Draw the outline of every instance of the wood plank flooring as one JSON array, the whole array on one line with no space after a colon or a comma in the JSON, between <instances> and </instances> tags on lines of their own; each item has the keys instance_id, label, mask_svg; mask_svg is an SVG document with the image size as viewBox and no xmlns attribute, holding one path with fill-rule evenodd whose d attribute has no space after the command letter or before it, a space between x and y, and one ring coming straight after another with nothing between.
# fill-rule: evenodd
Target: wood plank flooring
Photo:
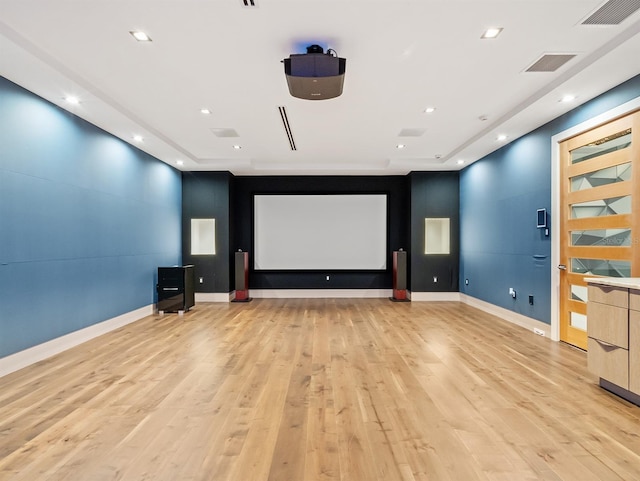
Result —
<instances>
[{"instance_id":1,"label":"wood plank flooring","mask_svg":"<svg viewBox=\"0 0 640 481\"><path fill-rule=\"evenodd\" d=\"M257 299L247 304L199 304L186 315L151 316L20 371L0 379L0 480L104 481L109 480L202 481L425 481L640 480L640 409L602 390L586 369L586 353L538 336L461 303L394 303L384 299Z\"/></svg>"}]
</instances>

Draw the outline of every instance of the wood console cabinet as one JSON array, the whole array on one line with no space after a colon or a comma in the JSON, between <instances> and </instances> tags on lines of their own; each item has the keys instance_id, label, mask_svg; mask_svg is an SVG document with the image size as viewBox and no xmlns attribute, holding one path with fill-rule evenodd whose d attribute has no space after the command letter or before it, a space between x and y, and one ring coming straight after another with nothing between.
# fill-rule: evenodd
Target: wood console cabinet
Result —
<instances>
[{"instance_id":1,"label":"wood console cabinet","mask_svg":"<svg viewBox=\"0 0 640 481\"><path fill-rule=\"evenodd\" d=\"M640 278L594 278L588 280L587 326L588 334L588 370L600 377L600 386L640 406Z\"/></svg>"}]
</instances>

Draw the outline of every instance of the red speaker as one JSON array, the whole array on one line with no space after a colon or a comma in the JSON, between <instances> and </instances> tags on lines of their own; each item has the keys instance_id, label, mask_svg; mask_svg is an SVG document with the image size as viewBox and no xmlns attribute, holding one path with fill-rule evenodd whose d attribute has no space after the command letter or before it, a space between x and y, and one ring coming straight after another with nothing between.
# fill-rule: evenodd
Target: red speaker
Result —
<instances>
[{"instance_id":1,"label":"red speaker","mask_svg":"<svg viewBox=\"0 0 640 481\"><path fill-rule=\"evenodd\" d=\"M397 302L409 302L407 294L407 255L406 251L401 250L393 252L393 295L390 299Z\"/></svg>"},{"instance_id":2,"label":"red speaker","mask_svg":"<svg viewBox=\"0 0 640 481\"><path fill-rule=\"evenodd\" d=\"M247 302L251 301L248 288L249 272L249 263L248 252L239 251L235 253L235 296L232 302Z\"/></svg>"}]
</instances>

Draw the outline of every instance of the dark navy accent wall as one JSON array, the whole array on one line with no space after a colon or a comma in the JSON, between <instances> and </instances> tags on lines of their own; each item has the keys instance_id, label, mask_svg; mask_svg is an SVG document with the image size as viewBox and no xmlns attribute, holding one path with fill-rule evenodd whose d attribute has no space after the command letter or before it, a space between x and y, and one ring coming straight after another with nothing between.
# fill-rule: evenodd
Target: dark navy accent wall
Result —
<instances>
[{"instance_id":1,"label":"dark navy accent wall","mask_svg":"<svg viewBox=\"0 0 640 481\"><path fill-rule=\"evenodd\" d=\"M551 210L551 138L556 134L640 96L640 77L639 75L487 156L464 169L460 177L461 242L460 285L461 292L490 303L550 324L551 320L551 239L558 233L552 232L545 238L543 231L536 228L536 210L540 208ZM508 292L510 286L516 290L517 298L513 299ZM534 304L529 306L528 295L534 295ZM465 279L469 279L469 284L465 285Z\"/></svg>"},{"instance_id":2,"label":"dark navy accent wall","mask_svg":"<svg viewBox=\"0 0 640 481\"><path fill-rule=\"evenodd\" d=\"M157 266L179 264L181 260L181 177L178 171L84 121L0 77L0 358L71 332L154 303Z\"/></svg>"},{"instance_id":3,"label":"dark navy accent wall","mask_svg":"<svg viewBox=\"0 0 640 481\"><path fill-rule=\"evenodd\" d=\"M411 241L409 261L410 283L412 292L458 292L459 246L459 172L413 172L409 175L411 194ZM425 218L450 218L450 255L425 255Z\"/></svg>"},{"instance_id":4,"label":"dark navy accent wall","mask_svg":"<svg viewBox=\"0 0 640 481\"><path fill-rule=\"evenodd\" d=\"M230 293L230 283L232 254L230 245L232 225L230 215L232 211L230 203L232 176L229 172L184 172L183 177L183 260L185 264L193 264L196 280L196 292L221 293ZM190 251L190 223L192 218L215 218L215 231L216 254L211 256L205 255L191 256Z\"/></svg>"},{"instance_id":5,"label":"dark navy accent wall","mask_svg":"<svg viewBox=\"0 0 640 481\"><path fill-rule=\"evenodd\" d=\"M250 288L263 289L342 289L387 289L392 287L392 251L408 246L409 203L409 188L406 176L245 176L234 178L235 240L232 250L243 249L251 254L253 250L253 194L334 194L355 193L388 194L388 267L386 271L376 272L365 271L361 272L328 271L324 272L282 272L254 271L250 260ZM326 281L326 274L330 274L330 281Z\"/></svg>"},{"instance_id":6,"label":"dark navy accent wall","mask_svg":"<svg viewBox=\"0 0 640 481\"><path fill-rule=\"evenodd\" d=\"M196 264L196 279L203 277L203 284L195 285L198 292L231 292L234 284L233 253L239 249L253 253L253 195L269 193L311 194L384 193L388 195L388 269L380 272L360 271L315 271L311 272L289 271L250 271L250 289L292 289L296 288L317 289L329 288L348 289L387 289L392 287L392 252L401 248L409 252L409 288L415 292L450 292L458 290L459 242L459 172L415 172L408 176L245 176L236 177L226 172L191 172L183 174L183 262ZM191 218L216 217L217 256L190 256L188 251L190 222ZM451 221L451 255L424 256L424 217L449 217ZM433 275L438 277L438 283L433 283ZM330 282L326 281L326 274L330 274Z\"/></svg>"}]
</instances>

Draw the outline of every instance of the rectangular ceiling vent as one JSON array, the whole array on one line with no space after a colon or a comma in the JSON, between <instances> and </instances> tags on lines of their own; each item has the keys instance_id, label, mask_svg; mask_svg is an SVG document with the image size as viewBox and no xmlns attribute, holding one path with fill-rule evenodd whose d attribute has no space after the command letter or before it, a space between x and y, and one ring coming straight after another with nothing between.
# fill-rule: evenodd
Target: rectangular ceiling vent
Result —
<instances>
[{"instance_id":1,"label":"rectangular ceiling vent","mask_svg":"<svg viewBox=\"0 0 640 481\"><path fill-rule=\"evenodd\" d=\"M285 132L287 136L290 147L293 152L297 150L293 137L286 110L287 109L283 106L278 107L278 108Z\"/></svg>"},{"instance_id":2,"label":"rectangular ceiling vent","mask_svg":"<svg viewBox=\"0 0 640 481\"><path fill-rule=\"evenodd\" d=\"M249 8L256 7L258 6L256 0L240 0L242 6L245 7Z\"/></svg>"},{"instance_id":3,"label":"rectangular ceiling vent","mask_svg":"<svg viewBox=\"0 0 640 481\"><path fill-rule=\"evenodd\" d=\"M410 163L416 166L415 168L418 169L420 165L424 165L428 164L433 165L440 165L445 163L448 159L441 156L435 156L437 157L419 158L415 158L397 159L397 161Z\"/></svg>"},{"instance_id":4,"label":"rectangular ceiling vent","mask_svg":"<svg viewBox=\"0 0 640 481\"><path fill-rule=\"evenodd\" d=\"M618 25L621 23L634 13L640 8L640 0L609 0L600 7L580 24L585 25Z\"/></svg>"},{"instance_id":5,"label":"rectangular ceiling vent","mask_svg":"<svg viewBox=\"0 0 640 481\"><path fill-rule=\"evenodd\" d=\"M403 128L398 135L400 137L419 137L423 135L426 131L426 129L422 128Z\"/></svg>"},{"instance_id":6,"label":"rectangular ceiling vent","mask_svg":"<svg viewBox=\"0 0 640 481\"><path fill-rule=\"evenodd\" d=\"M226 138L239 137L239 136L236 130L232 128L211 128L212 133L216 136L222 138Z\"/></svg>"},{"instance_id":7,"label":"rectangular ceiling vent","mask_svg":"<svg viewBox=\"0 0 640 481\"><path fill-rule=\"evenodd\" d=\"M576 56L575 54L545 54L537 60L524 71L528 72L554 72Z\"/></svg>"}]
</instances>

